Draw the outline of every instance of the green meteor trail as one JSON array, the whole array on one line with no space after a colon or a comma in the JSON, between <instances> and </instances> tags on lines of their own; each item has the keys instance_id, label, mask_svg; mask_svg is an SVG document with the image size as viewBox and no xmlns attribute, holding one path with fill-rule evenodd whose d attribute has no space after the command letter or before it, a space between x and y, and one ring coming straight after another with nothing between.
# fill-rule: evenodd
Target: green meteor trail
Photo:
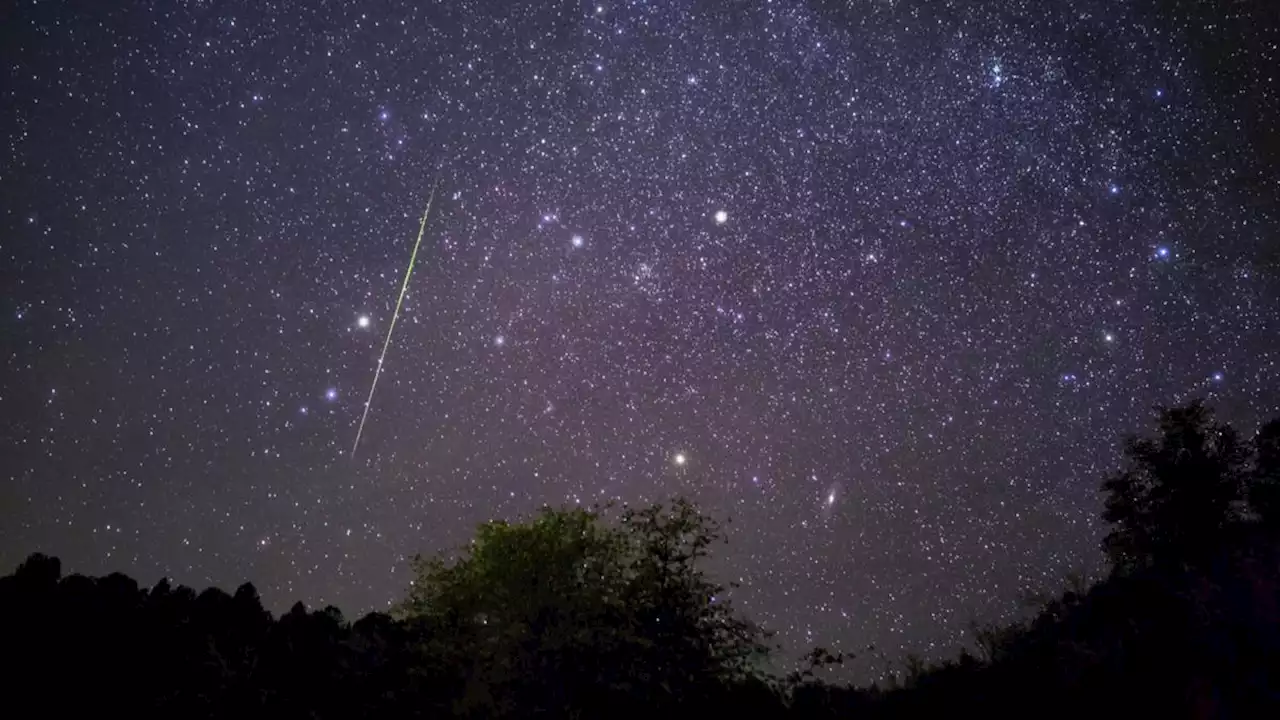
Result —
<instances>
[{"instance_id":1,"label":"green meteor trail","mask_svg":"<svg viewBox=\"0 0 1280 720\"><path fill-rule=\"evenodd\" d=\"M395 308L378 362L352 449L352 457L355 457L371 407L373 398L402 305L416 261L417 254L423 238L427 222L439 182L438 177L432 188L420 225L420 229L412 251Z\"/></svg>"}]
</instances>

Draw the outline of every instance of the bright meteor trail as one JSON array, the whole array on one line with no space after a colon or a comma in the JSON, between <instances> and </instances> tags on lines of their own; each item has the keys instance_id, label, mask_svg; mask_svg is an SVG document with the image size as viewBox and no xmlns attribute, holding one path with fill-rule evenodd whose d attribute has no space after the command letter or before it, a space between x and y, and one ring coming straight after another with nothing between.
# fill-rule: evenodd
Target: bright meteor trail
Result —
<instances>
[{"instance_id":1,"label":"bright meteor trail","mask_svg":"<svg viewBox=\"0 0 1280 720\"><path fill-rule=\"evenodd\" d=\"M432 188L420 225L420 229L411 254L400 292L376 368L352 450L352 457L354 458L367 420L376 388L395 327L416 261L417 254L425 232L426 225L439 181L438 177Z\"/></svg>"}]
</instances>

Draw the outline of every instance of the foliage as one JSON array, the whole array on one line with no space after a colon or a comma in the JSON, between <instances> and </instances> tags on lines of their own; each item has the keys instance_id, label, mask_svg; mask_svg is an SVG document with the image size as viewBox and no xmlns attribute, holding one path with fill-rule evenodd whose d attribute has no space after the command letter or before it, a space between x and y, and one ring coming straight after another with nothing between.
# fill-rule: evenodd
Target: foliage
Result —
<instances>
[{"instance_id":1,"label":"foliage","mask_svg":"<svg viewBox=\"0 0 1280 720\"><path fill-rule=\"evenodd\" d=\"M397 614L428 629L442 652L447 652L467 685L459 711L501 716L519 712L604 713L628 697L642 695L651 709L691 700L705 690L754 679L755 662L769 652L760 629L734 613L722 587L709 580L697 565L718 537L719 527L685 500L670 505L625 511L617 525L607 525L598 511L546 509L531 523L492 522L481 527L472 545L453 563L439 557L414 559L415 580Z\"/></svg>"},{"instance_id":2,"label":"foliage","mask_svg":"<svg viewBox=\"0 0 1280 720\"><path fill-rule=\"evenodd\" d=\"M311 612L300 603L277 619L264 609L253 586L245 584L231 594L159 583L148 590L124 575L63 577L59 561L36 553L0 583L0 615L4 620L0 675L20 705L57 717L92 713L149 717L593 717L903 718L954 715L1013 716L1280 717L1280 419L1267 423L1249 443L1196 403L1160 411L1154 437L1129 440L1127 467L1104 483L1111 574L1093 585L1075 577L1061 593L1037 597L1034 615L1009 625L975 626L976 653L930 665L915 655L881 687L858 688L825 680L847 656L817 648L798 671L779 679L760 671L768 635L738 614L700 567L719 536L719 527L686 501L622 513L612 522L603 511L548 509L527 523L486 523L457 558L415 558L415 581L393 615L374 613L350 624L335 607ZM66 684L75 692L47 692Z\"/></svg>"},{"instance_id":3,"label":"foliage","mask_svg":"<svg viewBox=\"0 0 1280 720\"><path fill-rule=\"evenodd\" d=\"M1250 504L1261 524L1273 535L1280 535L1280 417L1264 425L1259 432L1255 443L1256 453L1249 496Z\"/></svg>"},{"instance_id":4,"label":"foliage","mask_svg":"<svg viewBox=\"0 0 1280 720\"><path fill-rule=\"evenodd\" d=\"M1104 519L1113 526L1103 545L1113 565L1121 571L1171 563L1202 564L1242 518L1248 448L1231 427L1215 422L1210 410L1197 401L1185 407L1164 409L1159 413L1157 438L1130 438L1126 444L1129 466L1102 485L1107 494Z\"/></svg>"}]
</instances>

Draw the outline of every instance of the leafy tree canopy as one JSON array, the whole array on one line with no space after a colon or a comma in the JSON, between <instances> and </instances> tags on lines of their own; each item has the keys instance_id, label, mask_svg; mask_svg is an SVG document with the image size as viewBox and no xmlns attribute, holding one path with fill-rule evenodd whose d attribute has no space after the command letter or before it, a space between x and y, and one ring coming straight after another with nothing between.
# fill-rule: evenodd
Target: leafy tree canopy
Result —
<instances>
[{"instance_id":1,"label":"leafy tree canopy","mask_svg":"<svg viewBox=\"0 0 1280 720\"><path fill-rule=\"evenodd\" d=\"M626 509L615 522L608 522L601 510L547 509L527 523L490 522L480 527L474 540L456 559L416 557L413 562L415 578L397 615L420 625L430 638L449 649L454 667L462 667L466 685L486 692L468 692L469 710L501 712L520 707L564 711L571 698L588 699L583 711L610 708L623 696L639 694L658 706L675 699L692 700L697 693L754 678L758 663L768 655L765 632L735 613L721 586L709 579L699 564L720 537L720 526L684 500L639 510Z\"/></svg>"},{"instance_id":2,"label":"leafy tree canopy","mask_svg":"<svg viewBox=\"0 0 1280 720\"><path fill-rule=\"evenodd\" d=\"M1243 518L1247 471L1250 449L1234 429L1215 420L1211 411L1199 401L1185 406L1159 410L1157 436L1131 438L1126 442L1127 467L1104 482L1103 488L1107 495L1103 518L1113 527L1104 540L1104 548L1116 570L1126 571L1153 566L1202 564Z\"/></svg>"}]
</instances>

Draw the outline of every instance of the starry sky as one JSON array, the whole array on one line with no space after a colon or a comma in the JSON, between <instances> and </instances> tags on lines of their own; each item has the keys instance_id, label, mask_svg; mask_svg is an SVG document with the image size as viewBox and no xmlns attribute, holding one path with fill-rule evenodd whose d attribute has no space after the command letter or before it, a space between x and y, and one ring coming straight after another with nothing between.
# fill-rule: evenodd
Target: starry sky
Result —
<instances>
[{"instance_id":1,"label":"starry sky","mask_svg":"<svg viewBox=\"0 0 1280 720\"><path fill-rule=\"evenodd\" d=\"M1280 168L1277 10L1263 0L1230 4L1186 0L969 2L964 0L509 2L21 1L0 12L0 564L7 571L33 550L59 555L69 570L230 587L251 579L270 605L338 603L350 616L387 606L408 584L406 556L458 547L482 520L525 516L543 504L642 503L686 494L731 524L714 572L743 584L734 598L790 648L877 646L884 657L954 652L973 621L1010 617L1025 591L1058 588L1069 571L1101 569L1098 483L1119 461L1119 437L1148 428L1152 405L1204 397L1243 429L1280 410ZM429 190L438 177L439 191L357 455L351 447Z\"/></svg>"}]
</instances>

